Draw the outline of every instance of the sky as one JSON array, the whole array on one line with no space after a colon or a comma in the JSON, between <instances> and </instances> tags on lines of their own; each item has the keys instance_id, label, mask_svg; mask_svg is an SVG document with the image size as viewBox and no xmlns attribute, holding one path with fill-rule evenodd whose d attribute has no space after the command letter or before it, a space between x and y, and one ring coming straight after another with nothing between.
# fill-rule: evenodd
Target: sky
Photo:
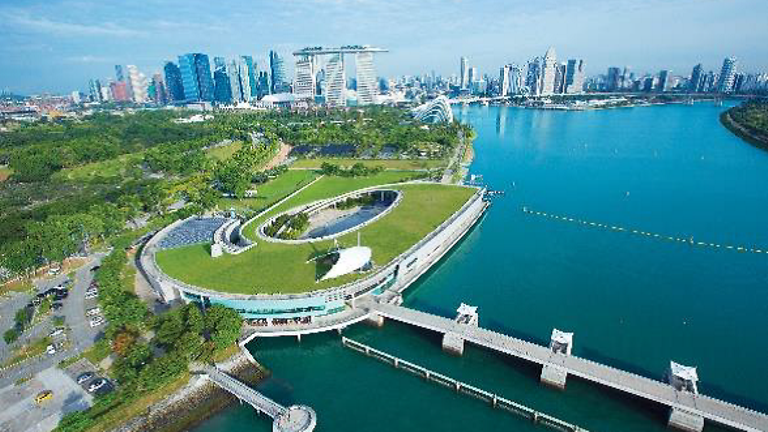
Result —
<instances>
[{"instance_id":1,"label":"sky","mask_svg":"<svg viewBox=\"0 0 768 432\"><path fill-rule=\"evenodd\" d=\"M501 64L521 63L535 56L543 56L549 46L555 47L560 62L570 58L585 59L588 74L604 73L608 66L627 66L639 73L670 69L677 74L688 75L694 64L701 62L705 68L719 70L725 56L737 56L741 72L768 71L768 0L281 0L0 0L0 89L28 95L44 92L63 93L86 89L89 78L114 78L114 64L135 64L148 76L161 70L163 63L187 52L202 52L214 56L253 55L262 71L269 49L279 51L292 64L292 51L307 46L371 45L387 48L391 52L377 55L376 66L379 76L412 75L434 71L445 76L458 73L460 56L465 56L481 72L496 76Z\"/></svg>"}]
</instances>

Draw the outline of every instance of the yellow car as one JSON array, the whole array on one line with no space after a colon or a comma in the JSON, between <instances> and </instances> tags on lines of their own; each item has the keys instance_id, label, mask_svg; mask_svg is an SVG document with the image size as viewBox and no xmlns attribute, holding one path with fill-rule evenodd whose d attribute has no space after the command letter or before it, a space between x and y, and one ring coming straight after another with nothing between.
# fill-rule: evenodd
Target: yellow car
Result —
<instances>
[{"instance_id":1,"label":"yellow car","mask_svg":"<svg viewBox=\"0 0 768 432\"><path fill-rule=\"evenodd\" d=\"M53 392L49 390L45 390L47 391L40 392L35 398L36 403L39 404L47 400L52 399L53 395Z\"/></svg>"}]
</instances>

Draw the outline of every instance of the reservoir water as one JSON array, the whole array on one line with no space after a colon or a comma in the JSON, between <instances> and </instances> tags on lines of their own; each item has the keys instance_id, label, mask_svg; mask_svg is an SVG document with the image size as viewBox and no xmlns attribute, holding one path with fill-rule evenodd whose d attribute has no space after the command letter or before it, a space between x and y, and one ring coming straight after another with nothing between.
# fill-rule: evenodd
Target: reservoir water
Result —
<instances>
[{"instance_id":1,"label":"reservoir water","mask_svg":"<svg viewBox=\"0 0 768 432\"><path fill-rule=\"evenodd\" d=\"M406 306L451 317L461 301L478 306L481 325L545 345L553 327L574 332L574 354L659 379L673 360L698 367L701 392L768 413L768 254L709 248L590 227L523 213L522 207L661 234L723 244L743 245L762 250L768 249L768 154L731 135L717 120L724 107L704 103L579 112L540 111L501 107L467 107L456 110L457 119L470 124L478 131L471 173L482 174L490 187L508 192L490 208L485 218L443 261L407 291ZM414 431L530 431L546 429L342 347L336 333L294 339L256 340L248 348L273 374L258 389L285 404L300 403L314 407L318 415L319 431L409 432ZM666 431L666 409L569 377L565 391L555 391L538 383L539 367L469 346L461 358L442 353L439 336L388 321L381 330L359 325L345 331L344 335L594 431ZM246 406L236 405L197 427L196 432L269 431L272 423Z\"/></svg>"}]
</instances>

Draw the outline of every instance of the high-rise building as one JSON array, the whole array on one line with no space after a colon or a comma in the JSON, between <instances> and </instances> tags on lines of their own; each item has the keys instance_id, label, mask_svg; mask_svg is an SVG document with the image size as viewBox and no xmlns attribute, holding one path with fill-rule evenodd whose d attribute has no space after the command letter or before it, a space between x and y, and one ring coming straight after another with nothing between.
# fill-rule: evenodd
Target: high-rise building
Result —
<instances>
[{"instance_id":1,"label":"high-rise building","mask_svg":"<svg viewBox=\"0 0 768 432\"><path fill-rule=\"evenodd\" d=\"M509 75L509 95L517 95L522 93L525 86L523 72L520 67L519 67L514 64L510 66Z\"/></svg>"},{"instance_id":2,"label":"high-rise building","mask_svg":"<svg viewBox=\"0 0 768 432\"><path fill-rule=\"evenodd\" d=\"M121 82L125 81L125 79L122 65L116 65L114 66L115 70L115 73L117 81Z\"/></svg>"},{"instance_id":3,"label":"high-rise building","mask_svg":"<svg viewBox=\"0 0 768 432\"><path fill-rule=\"evenodd\" d=\"M643 91L647 93L649 93L653 91L654 78L651 76L644 78L643 85Z\"/></svg>"},{"instance_id":4,"label":"high-rise building","mask_svg":"<svg viewBox=\"0 0 768 432\"><path fill-rule=\"evenodd\" d=\"M476 67L469 67L468 72L468 88L471 90L473 87L473 83L479 80L478 72Z\"/></svg>"},{"instance_id":5,"label":"high-rise building","mask_svg":"<svg viewBox=\"0 0 768 432\"><path fill-rule=\"evenodd\" d=\"M256 99L257 97L257 75L256 64L251 56L244 55L240 57L240 64L245 66L246 78L242 78L242 70L240 74L243 81L247 81L247 89L244 84L242 87L249 92L250 97L244 98L247 101L251 100L251 98Z\"/></svg>"},{"instance_id":6,"label":"high-rise building","mask_svg":"<svg viewBox=\"0 0 768 432\"><path fill-rule=\"evenodd\" d=\"M535 96L539 96L541 93L541 85L542 81L541 76L541 60L537 57L527 63L526 68L526 75L525 84L527 88L529 95Z\"/></svg>"},{"instance_id":7,"label":"high-rise building","mask_svg":"<svg viewBox=\"0 0 768 432\"><path fill-rule=\"evenodd\" d=\"M154 90L153 100L158 104L163 105L167 103L167 92L164 83L163 79L162 74L158 73L153 74L152 83Z\"/></svg>"},{"instance_id":8,"label":"high-rise building","mask_svg":"<svg viewBox=\"0 0 768 432\"><path fill-rule=\"evenodd\" d=\"M264 71L265 72L259 72L258 76L257 89L257 98L260 99L269 94L270 88L270 81L268 72Z\"/></svg>"},{"instance_id":9,"label":"high-rise building","mask_svg":"<svg viewBox=\"0 0 768 432\"><path fill-rule=\"evenodd\" d=\"M308 99L313 100L316 92L316 76L313 56L302 56L297 58L295 66L294 93L298 99Z\"/></svg>"},{"instance_id":10,"label":"high-rise building","mask_svg":"<svg viewBox=\"0 0 768 432\"><path fill-rule=\"evenodd\" d=\"M567 74L567 63L561 63L556 70L555 79L554 94L560 94L565 93L565 88L566 86L565 81Z\"/></svg>"},{"instance_id":11,"label":"high-rise building","mask_svg":"<svg viewBox=\"0 0 768 432\"><path fill-rule=\"evenodd\" d=\"M226 61L224 57L219 56L216 56L212 59L214 60L214 64L213 66L214 70L222 68L226 69Z\"/></svg>"},{"instance_id":12,"label":"high-rise building","mask_svg":"<svg viewBox=\"0 0 768 432\"><path fill-rule=\"evenodd\" d=\"M344 62L344 58L342 53L332 54L325 67L326 72L325 91L324 90L326 104L330 107L341 107L346 106L346 80Z\"/></svg>"},{"instance_id":13,"label":"high-rise building","mask_svg":"<svg viewBox=\"0 0 768 432\"><path fill-rule=\"evenodd\" d=\"M666 70L661 70L659 73L659 77L656 88L657 92L664 92L668 90L670 75L670 71Z\"/></svg>"},{"instance_id":14,"label":"high-rise building","mask_svg":"<svg viewBox=\"0 0 768 432\"><path fill-rule=\"evenodd\" d=\"M702 89L705 77L703 71L703 67L701 63L700 63L693 67L689 82L688 89L689 91L694 93L704 91Z\"/></svg>"},{"instance_id":15,"label":"high-rise building","mask_svg":"<svg viewBox=\"0 0 768 432\"><path fill-rule=\"evenodd\" d=\"M356 61L356 71L357 105L369 105L376 103L376 95L378 94L375 69L373 59L374 54L370 51L363 51L355 53Z\"/></svg>"},{"instance_id":16,"label":"high-rise building","mask_svg":"<svg viewBox=\"0 0 768 432\"><path fill-rule=\"evenodd\" d=\"M506 98L509 94L510 88L510 73L511 65L505 65L500 68L499 77L499 95Z\"/></svg>"},{"instance_id":17,"label":"high-rise building","mask_svg":"<svg viewBox=\"0 0 768 432\"><path fill-rule=\"evenodd\" d=\"M270 90L272 94L285 92L288 91L287 86L285 67L283 58L276 51L270 51L269 55L271 76L271 86Z\"/></svg>"},{"instance_id":18,"label":"high-rise building","mask_svg":"<svg viewBox=\"0 0 768 432\"><path fill-rule=\"evenodd\" d=\"M223 58L215 58L215 63L218 65L214 71L213 77L214 85L214 96L213 100L219 104L231 104L233 100L233 95L231 86L230 77L227 72L226 64Z\"/></svg>"},{"instance_id":19,"label":"high-rise building","mask_svg":"<svg viewBox=\"0 0 768 432\"><path fill-rule=\"evenodd\" d=\"M129 102L130 99L127 87L127 83L124 81L117 81L110 84L111 91L114 101L119 102Z\"/></svg>"},{"instance_id":20,"label":"high-rise building","mask_svg":"<svg viewBox=\"0 0 768 432\"><path fill-rule=\"evenodd\" d=\"M135 103L146 103L148 98L148 85L146 77L143 73L141 73L135 65L127 65L128 77L128 83L130 90L131 97Z\"/></svg>"},{"instance_id":21,"label":"high-rise building","mask_svg":"<svg viewBox=\"0 0 768 432\"><path fill-rule=\"evenodd\" d=\"M469 79L469 66L468 59L462 56L460 59L460 89L467 89L469 85L470 80Z\"/></svg>"},{"instance_id":22,"label":"high-rise building","mask_svg":"<svg viewBox=\"0 0 768 432\"><path fill-rule=\"evenodd\" d=\"M100 90L101 96L101 101L104 102L109 102L113 100L111 89L112 88L108 85L103 85L105 86L101 86Z\"/></svg>"},{"instance_id":23,"label":"high-rise building","mask_svg":"<svg viewBox=\"0 0 768 432\"><path fill-rule=\"evenodd\" d=\"M568 63L565 82L565 92L568 94L583 94L585 77L584 60L570 59Z\"/></svg>"},{"instance_id":24,"label":"high-rise building","mask_svg":"<svg viewBox=\"0 0 768 432\"><path fill-rule=\"evenodd\" d=\"M90 79L89 82L89 95L91 102L101 102L101 85L98 79Z\"/></svg>"},{"instance_id":25,"label":"high-rise building","mask_svg":"<svg viewBox=\"0 0 768 432\"><path fill-rule=\"evenodd\" d=\"M169 61L165 63L164 68L165 83L167 91L167 97L169 101L181 101L185 99L183 86L180 69L175 63Z\"/></svg>"},{"instance_id":26,"label":"high-rise building","mask_svg":"<svg viewBox=\"0 0 768 432\"><path fill-rule=\"evenodd\" d=\"M214 85L210 70L210 63L207 55L200 53L190 53L179 56L179 65L184 93L184 99L189 102L209 101L213 100Z\"/></svg>"},{"instance_id":27,"label":"high-rise building","mask_svg":"<svg viewBox=\"0 0 768 432\"><path fill-rule=\"evenodd\" d=\"M547 51L544 58L541 76L540 95L552 95L555 91L555 82L557 65L555 48L551 47Z\"/></svg>"},{"instance_id":28,"label":"high-rise building","mask_svg":"<svg viewBox=\"0 0 768 432\"><path fill-rule=\"evenodd\" d=\"M737 66L737 59L734 57L729 57L724 59L717 87L717 91L721 93L729 93L733 90L734 82L736 74Z\"/></svg>"},{"instance_id":29,"label":"high-rise building","mask_svg":"<svg viewBox=\"0 0 768 432\"><path fill-rule=\"evenodd\" d=\"M617 67L609 67L608 72L606 77L605 90L609 92L615 92L620 89L621 73L621 69Z\"/></svg>"}]
</instances>

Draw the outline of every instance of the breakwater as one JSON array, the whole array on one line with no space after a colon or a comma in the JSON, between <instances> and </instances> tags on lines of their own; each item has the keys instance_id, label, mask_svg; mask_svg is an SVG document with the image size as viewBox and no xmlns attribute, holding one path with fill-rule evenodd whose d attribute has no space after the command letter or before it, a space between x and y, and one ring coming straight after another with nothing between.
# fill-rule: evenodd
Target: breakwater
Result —
<instances>
[{"instance_id":1,"label":"breakwater","mask_svg":"<svg viewBox=\"0 0 768 432\"><path fill-rule=\"evenodd\" d=\"M413 363L345 337L341 337L343 346L366 355L437 384L453 389L457 392L487 402L495 408L518 415L544 427L566 432L586 432L586 430L574 425L521 404L515 402L493 393L468 384Z\"/></svg>"}]
</instances>

